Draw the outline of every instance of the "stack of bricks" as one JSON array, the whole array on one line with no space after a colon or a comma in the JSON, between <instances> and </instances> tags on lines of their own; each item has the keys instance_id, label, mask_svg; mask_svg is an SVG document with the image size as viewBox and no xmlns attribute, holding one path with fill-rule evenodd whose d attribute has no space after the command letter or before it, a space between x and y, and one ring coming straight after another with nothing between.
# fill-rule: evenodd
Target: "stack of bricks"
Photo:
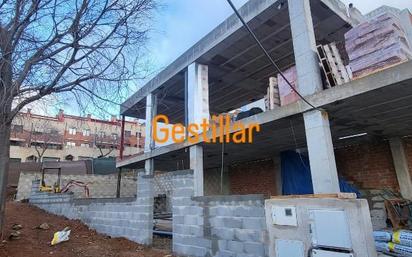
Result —
<instances>
[{"instance_id":1,"label":"stack of bricks","mask_svg":"<svg viewBox=\"0 0 412 257\"><path fill-rule=\"evenodd\" d=\"M349 31L345 35L345 42L346 48L350 61L349 65L351 69L354 78L359 78L378 71L406 61L412 59L412 52L405 33L402 27L400 20L398 16L388 12L377 16L365 22L360 24Z\"/></svg>"},{"instance_id":2,"label":"stack of bricks","mask_svg":"<svg viewBox=\"0 0 412 257\"><path fill-rule=\"evenodd\" d=\"M299 88L297 78L297 71L296 66L293 66L283 72L283 74L287 80L287 81L281 76L281 74L277 75L278 86L280 99L280 105L283 106L293 103L299 100L300 98L298 95L291 87L292 86L295 90L299 91ZM291 82L291 86L290 86L287 82Z\"/></svg>"}]
</instances>

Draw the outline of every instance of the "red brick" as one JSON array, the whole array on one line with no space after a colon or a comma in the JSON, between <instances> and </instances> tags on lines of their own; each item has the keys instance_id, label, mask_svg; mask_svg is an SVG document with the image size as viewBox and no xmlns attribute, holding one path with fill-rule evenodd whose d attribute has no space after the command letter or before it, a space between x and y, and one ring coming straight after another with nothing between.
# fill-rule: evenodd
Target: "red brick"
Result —
<instances>
[{"instance_id":1,"label":"red brick","mask_svg":"<svg viewBox=\"0 0 412 257\"><path fill-rule=\"evenodd\" d=\"M399 191L399 187L388 141L376 142L356 145L340 148L335 150L335 156L339 175L352 182L358 187L362 189L374 189L378 188L381 189L386 188Z\"/></svg>"},{"instance_id":2,"label":"red brick","mask_svg":"<svg viewBox=\"0 0 412 257\"><path fill-rule=\"evenodd\" d=\"M237 165L231 166L229 169L230 184L231 194L263 194L267 196L276 195L275 170L274 164L272 160L260 160L258 161L248 162Z\"/></svg>"}]
</instances>

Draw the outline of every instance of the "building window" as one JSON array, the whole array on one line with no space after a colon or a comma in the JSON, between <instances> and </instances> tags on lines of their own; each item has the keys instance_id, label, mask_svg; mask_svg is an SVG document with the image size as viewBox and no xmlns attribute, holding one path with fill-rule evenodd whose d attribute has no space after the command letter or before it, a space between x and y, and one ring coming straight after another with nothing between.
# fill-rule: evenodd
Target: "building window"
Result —
<instances>
[{"instance_id":1,"label":"building window","mask_svg":"<svg viewBox=\"0 0 412 257\"><path fill-rule=\"evenodd\" d=\"M86 143L81 143L81 147L85 147L86 148L90 147L90 144Z\"/></svg>"},{"instance_id":2,"label":"building window","mask_svg":"<svg viewBox=\"0 0 412 257\"><path fill-rule=\"evenodd\" d=\"M90 136L90 129L83 129L83 136Z\"/></svg>"},{"instance_id":3,"label":"building window","mask_svg":"<svg viewBox=\"0 0 412 257\"><path fill-rule=\"evenodd\" d=\"M66 148L73 147L77 146L76 145L76 144L77 143L68 141L67 143L66 141Z\"/></svg>"},{"instance_id":4,"label":"building window","mask_svg":"<svg viewBox=\"0 0 412 257\"><path fill-rule=\"evenodd\" d=\"M117 140L118 135L116 133L112 133L111 137L112 137L113 140Z\"/></svg>"},{"instance_id":5,"label":"building window","mask_svg":"<svg viewBox=\"0 0 412 257\"><path fill-rule=\"evenodd\" d=\"M125 130L124 133L125 137L130 137L131 135L131 131L127 130Z\"/></svg>"},{"instance_id":6,"label":"building window","mask_svg":"<svg viewBox=\"0 0 412 257\"><path fill-rule=\"evenodd\" d=\"M68 131L70 135L76 135L76 128L73 127L68 129L70 130Z\"/></svg>"},{"instance_id":7,"label":"building window","mask_svg":"<svg viewBox=\"0 0 412 257\"><path fill-rule=\"evenodd\" d=\"M43 157L42 160L44 162L56 162L60 161L60 158L56 157Z\"/></svg>"},{"instance_id":8,"label":"building window","mask_svg":"<svg viewBox=\"0 0 412 257\"><path fill-rule=\"evenodd\" d=\"M23 132L23 125L13 125L13 131L19 133Z\"/></svg>"},{"instance_id":9,"label":"building window","mask_svg":"<svg viewBox=\"0 0 412 257\"><path fill-rule=\"evenodd\" d=\"M141 138L141 132L136 132L136 136L137 138Z\"/></svg>"},{"instance_id":10,"label":"building window","mask_svg":"<svg viewBox=\"0 0 412 257\"><path fill-rule=\"evenodd\" d=\"M99 137L104 138L105 136L105 132L104 131L100 131L99 133Z\"/></svg>"}]
</instances>

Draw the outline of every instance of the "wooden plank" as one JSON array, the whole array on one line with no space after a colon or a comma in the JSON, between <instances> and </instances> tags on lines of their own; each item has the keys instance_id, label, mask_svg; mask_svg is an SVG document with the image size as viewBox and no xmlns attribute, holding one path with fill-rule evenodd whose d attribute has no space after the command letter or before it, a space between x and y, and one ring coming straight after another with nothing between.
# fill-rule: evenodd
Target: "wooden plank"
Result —
<instances>
[{"instance_id":1,"label":"wooden plank","mask_svg":"<svg viewBox=\"0 0 412 257\"><path fill-rule=\"evenodd\" d=\"M341 56L338 49L337 49L335 41L334 43L333 41L330 45L331 50L337 64L340 75L344 82L346 83L350 82L350 79L345 67L343 64Z\"/></svg>"},{"instance_id":2,"label":"wooden plank","mask_svg":"<svg viewBox=\"0 0 412 257\"><path fill-rule=\"evenodd\" d=\"M332 74L333 74L333 78L335 81L337 85L339 85L343 84L343 82L341 78L339 73L338 68L335 62L335 58L334 58L330 48L329 45L324 45L324 50L327 57L328 62L331 68Z\"/></svg>"},{"instance_id":3,"label":"wooden plank","mask_svg":"<svg viewBox=\"0 0 412 257\"><path fill-rule=\"evenodd\" d=\"M271 199L295 199L314 198L319 199L324 198L328 198L347 199L356 199L357 197L358 196L354 193L335 193L333 194L317 194L297 195L289 195L275 196L271 196Z\"/></svg>"}]
</instances>

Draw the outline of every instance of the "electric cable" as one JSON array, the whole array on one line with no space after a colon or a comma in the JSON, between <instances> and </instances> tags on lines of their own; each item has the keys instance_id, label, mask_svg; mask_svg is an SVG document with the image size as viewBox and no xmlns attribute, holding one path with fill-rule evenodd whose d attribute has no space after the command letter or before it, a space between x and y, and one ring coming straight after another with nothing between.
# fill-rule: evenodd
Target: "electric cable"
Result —
<instances>
[{"instance_id":1,"label":"electric cable","mask_svg":"<svg viewBox=\"0 0 412 257\"><path fill-rule=\"evenodd\" d=\"M286 82L291 89L300 97L303 101L314 109L319 110L319 109L312 104L296 90L285 76L273 59L264 47L253 31L251 29L247 23L245 21L236 8L231 0L227 0L228 3L231 7L245 28L246 28L249 33L253 38L255 42L259 47L267 58L268 58L271 63L276 69L281 76Z\"/></svg>"}]
</instances>

